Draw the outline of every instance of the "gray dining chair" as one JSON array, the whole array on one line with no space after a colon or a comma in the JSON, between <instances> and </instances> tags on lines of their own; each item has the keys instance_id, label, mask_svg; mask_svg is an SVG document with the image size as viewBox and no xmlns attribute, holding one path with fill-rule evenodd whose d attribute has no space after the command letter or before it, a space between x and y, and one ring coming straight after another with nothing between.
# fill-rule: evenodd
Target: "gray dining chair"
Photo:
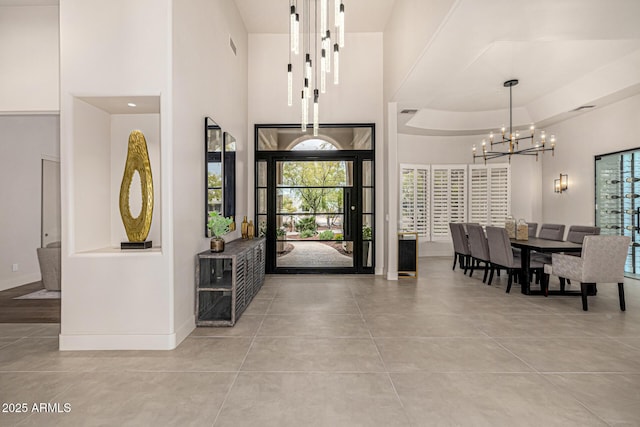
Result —
<instances>
[{"instance_id":1,"label":"gray dining chair","mask_svg":"<svg viewBox=\"0 0 640 427\"><path fill-rule=\"evenodd\" d=\"M531 237L536 237L537 232L538 224L533 222L529 222L528 225L528 237L533 238Z\"/></svg>"},{"instance_id":2,"label":"gray dining chair","mask_svg":"<svg viewBox=\"0 0 640 427\"><path fill-rule=\"evenodd\" d=\"M600 235L600 227L590 226L583 226L571 225L568 231L566 240L574 243L578 243L582 244L583 240L586 235Z\"/></svg>"},{"instance_id":3,"label":"gray dining chair","mask_svg":"<svg viewBox=\"0 0 640 427\"><path fill-rule=\"evenodd\" d=\"M553 254L551 267L545 266L545 272L551 274L580 282L581 286L581 293L583 310L588 312L588 303L587 299L589 285L594 286L598 283L618 283L619 302L621 311L626 311L624 292L624 267L628 253L630 241L630 236L584 235L582 252L580 257L571 256L566 254Z\"/></svg>"},{"instance_id":4,"label":"gray dining chair","mask_svg":"<svg viewBox=\"0 0 640 427\"><path fill-rule=\"evenodd\" d=\"M471 254L471 263L469 277L472 277L474 270L482 263L484 263L484 270L483 283L486 283L487 278L490 267L490 255L488 242L483 229L479 224L467 224L467 228L470 252Z\"/></svg>"},{"instance_id":5,"label":"gray dining chair","mask_svg":"<svg viewBox=\"0 0 640 427\"><path fill-rule=\"evenodd\" d=\"M552 240L562 241L564 237L565 225L559 224L542 224L537 238Z\"/></svg>"},{"instance_id":6,"label":"gray dining chair","mask_svg":"<svg viewBox=\"0 0 640 427\"><path fill-rule=\"evenodd\" d=\"M470 252L468 239L462 223L456 223L450 222L449 225L454 248L454 258L452 270L455 270L456 264L458 260L460 268L464 269L464 274L466 274L470 260Z\"/></svg>"},{"instance_id":7,"label":"gray dining chair","mask_svg":"<svg viewBox=\"0 0 640 427\"><path fill-rule=\"evenodd\" d=\"M509 293L516 274L521 272L521 258L515 257L511 245L507 232L504 228L487 226L486 231L489 249L491 266L490 265L489 286L492 282L494 271L498 269L505 269L508 274L508 283L506 292ZM529 266L530 269L540 275L544 264L531 260Z\"/></svg>"}]
</instances>

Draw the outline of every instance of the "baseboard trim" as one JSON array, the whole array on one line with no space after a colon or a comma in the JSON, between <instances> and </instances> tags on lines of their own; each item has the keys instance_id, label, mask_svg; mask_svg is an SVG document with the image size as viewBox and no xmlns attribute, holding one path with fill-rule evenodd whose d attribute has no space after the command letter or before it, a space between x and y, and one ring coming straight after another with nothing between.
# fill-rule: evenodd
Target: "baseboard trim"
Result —
<instances>
[{"instance_id":1,"label":"baseboard trim","mask_svg":"<svg viewBox=\"0 0 640 427\"><path fill-rule=\"evenodd\" d=\"M163 335L69 335L59 334L59 351L65 351L88 350L172 350L176 348L176 333Z\"/></svg>"},{"instance_id":2,"label":"baseboard trim","mask_svg":"<svg viewBox=\"0 0 640 427\"><path fill-rule=\"evenodd\" d=\"M397 281L398 279L398 274L397 272L393 272L389 271L391 272L387 272L387 280L393 281Z\"/></svg>"}]
</instances>

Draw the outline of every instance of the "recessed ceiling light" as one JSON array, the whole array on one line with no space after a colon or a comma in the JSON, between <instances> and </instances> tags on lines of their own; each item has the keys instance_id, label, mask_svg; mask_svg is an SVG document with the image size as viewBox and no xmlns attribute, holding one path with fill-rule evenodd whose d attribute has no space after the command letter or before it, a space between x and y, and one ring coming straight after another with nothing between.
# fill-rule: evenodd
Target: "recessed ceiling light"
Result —
<instances>
[{"instance_id":1,"label":"recessed ceiling light","mask_svg":"<svg viewBox=\"0 0 640 427\"><path fill-rule=\"evenodd\" d=\"M130 102L126 104L130 107L136 107L136 104L131 102Z\"/></svg>"}]
</instances>

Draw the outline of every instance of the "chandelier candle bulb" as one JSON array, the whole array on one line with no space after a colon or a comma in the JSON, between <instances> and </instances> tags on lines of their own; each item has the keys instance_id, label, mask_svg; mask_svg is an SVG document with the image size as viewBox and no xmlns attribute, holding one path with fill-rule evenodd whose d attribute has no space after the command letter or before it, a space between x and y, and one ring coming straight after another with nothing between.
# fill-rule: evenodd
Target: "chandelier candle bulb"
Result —
<instances>
[{"instance_id":1,"label":"chandelier candle bulb","mask_svg":"<svg viewBox=\"0 0 640 427\"><path fill-rule=\"evenodd\" d=\"M318 136L319 124L319 105L318 100L319 98L318 89L315 89L314 92L313 118L313 134L314 136Z\"/></svg>"},{"instance_id":2,"label":"chandelier candle bulb","mask_svg":"<svg viewBox=\"0 0 640 427\"><path fill-rule=\"evenodd\" d=\"M294 30L295 50L294 52L297 56L299 53L299 14L296 13Z\"/></svg>"},{"instance_id":3,"label":"chandelier candle bulb","mask_svg":"<svg viewBox=\"0 0 640 427\"><path fill-rule=\"evenodd\" d=\"M326 63L327 65L326 56L326 51L323 47L321 54L321 68L320 73L321 80L320 85L321 93L325 93L326 91L326 78L327 68Z\"/></svg>"},{"instance_id":4,"label":"chandelier candle bulb","mask_svg":"<svg viewBox=\"0 0 640 427\"><path fill-rule=\"evenodd\" d=\"M290 48L292 52L296 52L295 41L295 31L296 15L295 6L291 4L290 11Z\"/></svg>"},{"instance_id":5,"label":"chandelier candle bulb","mask_svg":"<svg viewBox=\"0 0 640 427\"><path fill-rule=\"evenodd\" d=\"M345 40L344 33L344 4L342 3L340 4L339 15L339 43L340 47L344 47Z\"/></svg>"},{"instance_id":6,"label":"chandelier candle bulb","mask_svg":"<svg viewBox=\"0 0 640 427\"><path fill-rule=\"evenodd\" d=\"M325 42L325 51L328 53L332 45L331 42L331 34L329 30L326 31ZM331 55L327 53L326 58L327 73L331 73Z\"/></svg>"}]
</instances>

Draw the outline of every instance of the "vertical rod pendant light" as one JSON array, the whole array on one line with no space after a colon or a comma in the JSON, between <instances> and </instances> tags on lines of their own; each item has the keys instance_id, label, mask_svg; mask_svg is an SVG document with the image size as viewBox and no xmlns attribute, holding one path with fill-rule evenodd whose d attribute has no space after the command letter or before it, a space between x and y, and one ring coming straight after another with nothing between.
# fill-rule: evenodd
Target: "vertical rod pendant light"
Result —
<instances>
[{"instance_id":1,"label":"vertical rod pendant light","mask_svg":"<svg viewBox=\"0 0 640 427\"><path fill-rule=\"evenodd\" d=\"M333 72L334 76L334 84L339 84L339 47L338 43L334 43L334 49L333 68L334 68Z\"/></svg>"},{"instance_id":2,"label":"vertical rod pendant light","mask_svg":"<svg viewBox=\"0 0 640 427\"><path fill-rule=\"evenodd\" d=\"M293 62L291 56L300 54L300 49L304 53L301 57L302 83L301 98L301 130L305 132L310 123L309 113L312 113L314 135L317 135L319 126L319 103L320 93L326 93L326 73L334 72L334 84L339 84L339 55L340 47L344 46L344 5L342 0L333 0L334 11L330 14L329 0L301 0L302 4L298 5L298 0L290 0L288 9L289 17L289 62L287 66L287 102L290 107L293 102ZM329 28L330 24L335 30L333 39ZM310 112L310 102L314 103ZM302 28L299 26L302 17ZM315 60L316 68L312 67Z\"/></svg>"}]
</instances>

